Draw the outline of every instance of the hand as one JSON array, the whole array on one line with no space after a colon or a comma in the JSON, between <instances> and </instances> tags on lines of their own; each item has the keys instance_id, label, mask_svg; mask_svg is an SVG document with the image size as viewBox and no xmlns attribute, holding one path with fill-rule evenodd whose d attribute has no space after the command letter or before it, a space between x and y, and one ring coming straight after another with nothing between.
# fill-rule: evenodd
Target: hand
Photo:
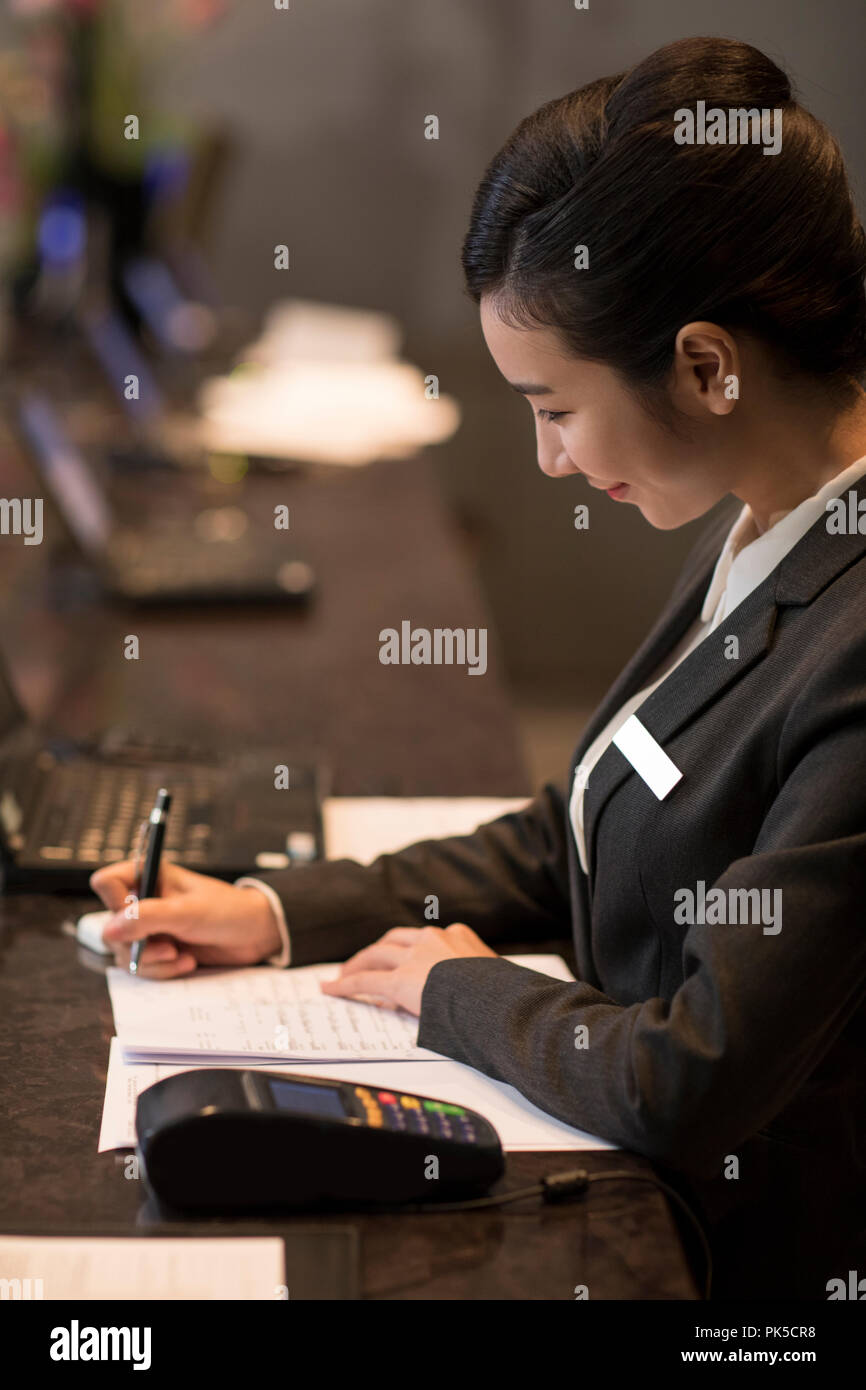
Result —
<instances>
[{"instance_id":1,"label":"hand","mask_svg":"<svg viewBox=\"0 0 866 1390\"><path fill-rule=\"evenodd\" d=\"M365 999L393 1009L401 1008L414 1015L420 1015L422 994L430 971L438 961L464 957L497 956L466 924L453 924L444 929L398 927L388 931L376 942L360 951L341 966L339 978L321 983L323 992L344 997Z\"/></svg>"},{"instance_id":2,"label":"hand","mask_svg":"<svg viewBox=\"0 0 866 1390\"><path fill-rule=\"evenodd\" d=\"M103 932L103 941L114 949L116 963L128 969L131 943L138 939L148 939L140 955L139 973L157 980L191 974L199 965L251 965L280 950L281 938L271 907L265 895L254 887L239 888L164 861L160 869L157 897L138 901L134 896L138 885L132 860L98 869L91 877L91 887L113 913Z\"/></svg>"}]
</instances>

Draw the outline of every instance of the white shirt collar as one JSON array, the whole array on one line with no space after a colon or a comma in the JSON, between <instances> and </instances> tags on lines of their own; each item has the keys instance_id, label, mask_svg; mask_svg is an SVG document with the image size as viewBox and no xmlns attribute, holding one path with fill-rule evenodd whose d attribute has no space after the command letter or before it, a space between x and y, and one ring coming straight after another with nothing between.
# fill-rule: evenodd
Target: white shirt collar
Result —
<instances>
[{"instance_id":1,"label":"white shirt collar","mask_svg":"<svg viewBox=\"0 0 866 1390\"><path fill-rule=\"evenodd\" d=\"M772 514L769 529L759 534L750 506L744 506L729 533L715 568L702 608L701 620L714 628L766 578L826 510L826 503L841 494L866 472L866 456L863 456L828 482L815 494L791 510Z\"/></svg>"}]
</instances>

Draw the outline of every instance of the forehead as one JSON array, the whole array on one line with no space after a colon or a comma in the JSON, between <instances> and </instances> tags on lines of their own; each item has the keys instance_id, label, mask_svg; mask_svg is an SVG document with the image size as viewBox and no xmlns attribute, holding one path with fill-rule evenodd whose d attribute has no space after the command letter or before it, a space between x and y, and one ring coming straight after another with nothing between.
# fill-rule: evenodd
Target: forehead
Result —
<instances>
[{"instance_id":1,"label":"forehead","mask_svg":"<svg viewBox=\"0 0 866 1390\"><path fill-rule=\"evenodd\" d=\"M566 356L561 342L551 329L515 326L502 322L488 296L481 300L480 313L482 331L489 350L503 376L513 384L543 384L553 390L573 375L578 363L575 358Z\"/></svg>"}]
</instances>

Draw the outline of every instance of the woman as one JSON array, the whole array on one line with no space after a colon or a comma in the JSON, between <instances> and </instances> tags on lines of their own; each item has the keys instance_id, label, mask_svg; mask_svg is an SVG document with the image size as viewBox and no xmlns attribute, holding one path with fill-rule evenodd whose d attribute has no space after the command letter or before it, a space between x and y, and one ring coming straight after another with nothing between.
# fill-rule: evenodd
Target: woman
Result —
<instances>
[{"instance_id":1,"label":"woman","mask_svg":"<svg viewBox=\"0 0 866 1390\"><path fill-rule=\"evenodd\" d=\"M184 975L200 964L274 961L295 964L349 957L330 994L372 996L420 1015L419 1043L511 1083L547 1112L648 1156L683 1183L712 1229L718 1296L827 1296L828 1281L866 1268L863 1239L866 832L866 535L866 397L857 381L866 366L866 239L851 202L840 152L828 131L792 100L787 76L760 52L732 40L690 39L667 46L631 70L549 103L522 122L487 170L476 196L462 261L488 347L504 378L534 406L540 468L552 477L577 473L663 530L697 519L730 493L742 506L735 522L715 523L691 555L667 608L593 717L562 787L546 786L528 807L465 836L422 843L363 867L345 860L230 886L169 866L160 896L127 922L121 906L133 883L129 864L98 871L92 884L116 915L104 933L125 964L131 939L149 936L140 969L158 979ZM560 936L572 929L579 982L563 985L498 956L508 941ZM735 114L713 128L742 138L688 143L683 112L697 109ZM423 926L425 898L436 892L445 929ZM753 141L771 126L778 149Z\"/></svg>"}]
</instances>

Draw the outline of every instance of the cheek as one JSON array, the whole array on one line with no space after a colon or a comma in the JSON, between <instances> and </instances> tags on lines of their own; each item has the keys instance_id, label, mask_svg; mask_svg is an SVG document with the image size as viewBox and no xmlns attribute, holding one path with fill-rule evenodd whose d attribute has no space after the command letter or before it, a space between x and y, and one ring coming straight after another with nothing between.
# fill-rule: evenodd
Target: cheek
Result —
<instances>
[{"instance_id":1,"label":"cheek","mask_svg":"<svg viewBox=\"0 0 866 1390\"><path fill-rule=\"evenodd\" d=\"M603 479L627 479L645 470L647 459L647 427L639 428L628 412L609 408L583 410L562 426L561 435L563 447L575 465L592 477Z\"/></svg>"},{"instance_id":2,"label":"cheek","mask_svg":"<svg viewBox=\"0 0 866 1390\"><path fill-rule=\"evenodd\" d=\"M615 426L606 413L593 410L586 410L575 414L562 424L561 437L564 448L580 467L591 474L594 470L589 464L604 458L615 444L616 434Z\"/></svg>"}]
</instances>

